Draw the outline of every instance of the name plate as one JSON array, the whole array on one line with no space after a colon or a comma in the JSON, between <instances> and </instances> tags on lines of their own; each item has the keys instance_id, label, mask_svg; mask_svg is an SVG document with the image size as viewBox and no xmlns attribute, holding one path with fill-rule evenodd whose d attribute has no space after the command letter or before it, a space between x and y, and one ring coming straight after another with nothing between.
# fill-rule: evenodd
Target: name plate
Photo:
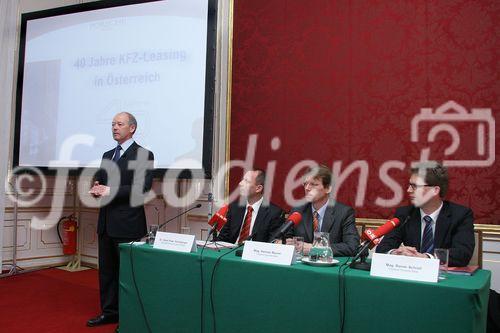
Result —
<instances>
[{"instance_id":1,"label":"name plate","mask_svg":"<svg viewBox=\"0 0 500 333\"><path fill-rule=\"evenodd\" d=\"M268 263L280 265L291 265L295 260L294 256L295 254L295 247L292 245L288 245L269 243L260 242L254 241L245 241L242 257L242 260L252 261L257 262Z\"/></svg>"},{"instance_id":2,"label":"name plate","mask_svg":"<svg viewBox=\"0 0 500 333\"><path fill-rule=\"evenodd\" d=\"M438 282L439 264L439 259L422 258L396 255L374 253L372 258L371 265L370 275L373 276L393 278L407 280L429 282Z\"/></svg>"},{"instance_id":3,"label":"name plate","mask_svg":"<svg viewBox=\"0 0 500 333\"><path fill-rule=\"evenodd\" d=\"M153 246L154 248L188 253L191 252L196 252L195 235L190 235L174 233L164 232L157 232Z\"/></svg>"}]
</instances>

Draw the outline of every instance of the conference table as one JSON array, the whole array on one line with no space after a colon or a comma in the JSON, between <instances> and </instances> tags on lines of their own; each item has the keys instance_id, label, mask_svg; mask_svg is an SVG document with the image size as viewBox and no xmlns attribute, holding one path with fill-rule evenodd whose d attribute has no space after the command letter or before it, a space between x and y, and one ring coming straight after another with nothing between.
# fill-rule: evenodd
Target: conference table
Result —
<instances>
[{"instance_id":1,"label":"conference table","mask_svg":"<svg viewBox=\"0 0 500 333\"><path fill-rule=\"evenodd\" d=\"M491 272L479 269L473 276L449 275L447 279L432 283L373 277L367 272L339 266L348 258L337 258L341 264L327 267L317 267L299 263L289 266L283 266L245 261L228 250L197 249L197 253L183 253L156 249L146 244L139 245L121 244L120 249L120 333L155 332L217 332L221 333L254 332L408 332L485 332Z\"/></svg>"}]
</instances>

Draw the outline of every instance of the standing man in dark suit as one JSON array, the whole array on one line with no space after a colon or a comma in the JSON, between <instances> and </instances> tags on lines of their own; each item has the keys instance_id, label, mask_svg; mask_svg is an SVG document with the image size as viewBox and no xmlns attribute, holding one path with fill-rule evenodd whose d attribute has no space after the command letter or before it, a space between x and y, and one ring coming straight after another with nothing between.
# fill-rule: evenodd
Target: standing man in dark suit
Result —
<instances>
[{"instance_id":1,"label":"standing man in dark suit","mask_svg":"<svg viewBox=\"0 0 500 333\"><path fill-rule=\"evenodd\" d=\"M96 175L94 185L90 191L93 196L103 201L99 213L97 230L98 236L100 299L101 307L101 314L87 322L87 326L94 326L118 322L119 263L119 244L138 240L146 234L146 218L144 208L144 193L148 192L152 186L153 153L139 146L132 137L137 128L137 122L134 116L127 112L118 113L113 119L112 126L113 139L117 141L117 147L104 153L100 169Z\"/></svg>"},{"instance_id":2,"label":"standing man in dark suit","mask_svg":"<svg viewBox=\"0 0 500 333\"><path fill-rule=\"evenodd\" d=\"M240 195L242 200L236 201L230 204L227 215L227 222L222 229L217 240L233 243L242 243L251 235L254 233L253 241L269 242L271 237L282 225L284 221L284 213L281 208L271 203L266 203L264 196L265 172L259 169L247 171L239 184ZM243 200L244 204L240 204Z\"/></svg>"},{"instance_id":3,"label":"standing man in dark suit","mask_svg":"<svg viewBox=\"0 0 500 333\"><path fill-rule=\"evenodd\" d=\"M332 174L329 168L323 165L320 165L309 170L304 180L304 185L306 204L292 209L291 212L299 212L302 216L302 222L294 227L291 232L286 236L300 236L304 237L304 254L308 254L311 248L314 237L314 232L324 232L328 233L331 247L334 256L353 256L359 244L360 240L355 224L355 216L354 209L330 198L330 194L332 189Z\"/></svg>"},{"instance_id":4,"label":"standing man in dark suit","mask_svg":"<svg viewBox=\"0 0 500 333\"><path fill-rule=\"evenodd\" d=\"M433 249L438 248L449 248L449 266L467 266L473 254L475 243L474 237L473 214L472 209L443 200L448 190L448 174L446 168L436 163L433 167L415 168L411 169L411 175L407 191L411 200L412 206L401 207L396 210L395 216L402 221L409 217L408 222L403 226L394 230L385 236L378 246L375 252L420 257L433 257Z\"/></svg>"}]
</instances>

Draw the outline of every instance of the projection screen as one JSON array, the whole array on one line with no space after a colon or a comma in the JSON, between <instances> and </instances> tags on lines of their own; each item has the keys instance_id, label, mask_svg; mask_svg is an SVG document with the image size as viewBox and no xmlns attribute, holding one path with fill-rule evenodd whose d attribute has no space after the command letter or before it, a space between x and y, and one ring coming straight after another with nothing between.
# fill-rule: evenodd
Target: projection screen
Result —
<instances>
[{"instance_id":1,"label":"projection screen","mask_svg":"<svg viewBox=\"0 0 500 333\"><path fill-rule=\"evenodd\" d=\"M24 14L22 18L18 85L17 89L14 167L40 167L48 173L59 168L70 168L78 170L84 167L98 167L103 152L116 146L111 134L112 115L123 111L132 113L137 118L138 126L134 139L141 145L153 151L155 155L155 168L159 170L184 169L203 170L202 177L211 177L213 111L215 66L216 0L170 0L166 1L101 1Z\"/></svg>"}]
</instances>

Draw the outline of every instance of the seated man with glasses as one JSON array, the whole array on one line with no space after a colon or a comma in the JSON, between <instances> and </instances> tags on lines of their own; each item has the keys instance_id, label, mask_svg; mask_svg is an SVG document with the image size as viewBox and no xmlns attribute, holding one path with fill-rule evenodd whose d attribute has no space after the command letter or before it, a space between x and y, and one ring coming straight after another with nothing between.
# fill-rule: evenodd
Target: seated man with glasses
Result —
<instances>
[{"instance_id":1,"label":"seated man with glasses","mask_svg":"<svg viewBox=\"0 0 500 333\"><path fill-rule=\"evenodd\" d=\"M390 233L386 235L378 246L375 252L420 257L433 257L434 248L449 248L449 266L467 266L473 254L475 243L474 237L473 214L472 209L444 200L448 187L448 174L446 168L435 162L431 165L411 169L411 176L407 190L412 206L401 207L396 210L395 215L402 223L408 217L407 223L395 229Z\"/></svg>"},{"instance_id":2,"label":"seated man with glasses","mask_svg":"<svg viewBox=\"0 0 500 333\"><path fill-rule=\"evenodd\" d=\"M359 244L360 240L355 224L355 216L354 209L336 201L330 197L332 186L332 174L329 168L320 164L307 172L304 181L304 187L306 204L292 209L290 213L299 212L302 216L302 222L292 228L286 237L301 236L304 238L304 254L307 255L311 249L314 236L314 232L325 232L329 234L329 239L333 254L333 256L353 256Z\"/></svg>"}]
</instances>

